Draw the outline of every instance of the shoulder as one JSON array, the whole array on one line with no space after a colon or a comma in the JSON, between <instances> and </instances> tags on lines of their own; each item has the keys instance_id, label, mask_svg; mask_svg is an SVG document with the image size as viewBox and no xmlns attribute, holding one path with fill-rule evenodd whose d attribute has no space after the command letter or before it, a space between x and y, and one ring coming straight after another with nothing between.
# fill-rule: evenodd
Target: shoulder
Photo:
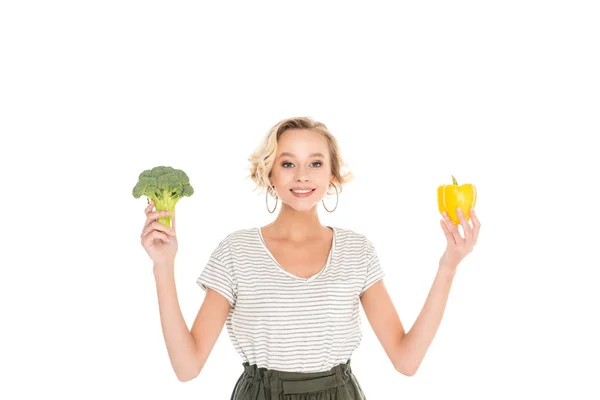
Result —
<instances>
[{"instance_id":1,"label":"shoulder","mask_svg":"<svg viewBox=\"0 0 600 400\"><path fill-rule=\"evenodd\" d=\"M375 248L367 235L354 229L346 228L340 228L336 227L337 234L335 254L335 264L340 266L350 274L354 274L362 283L368 277L369 271L375 252Z\"/></svg>"},{"instance_id":2,"label":"shoulder","mask_svg":"<svg viewBox=\"0 0 600 400\"><path fill-rule=\"evenodd\" d=\"M252 253L252 246L255 246L255 240L253 236L256 232L251 228L233 230L219 236L216 232L214 235L212 251L210 255L210 259L227 268L229 273L234 276L239 263L237 262Z\"/></svg>"},{"instance_id":3,"label":"shoulder","mask_svg":"<svg viewBox=\"0 0 600 400\"><path fill-rule=\"evenodd\" d=\"M216 248L222 251L225 250L230 253L240 249L246 249L257 245L259 237L256 228L242 228L228 232L216 239Z\"/></svg>"},{"instance_id":4,"label":"shoulder","mask_svg":"<svg viewBox=\"0 0 600 400\"><path fill-rule=\"evenodd\" d=\"M222 242L227 242L229 245L242 244L254 241L258 237L258 233L255 227L250 228L242 228L232 231L228 233L222 238Z\"/></svg>"},{"instance_id":5,"label":"shoulder","mask_svg":"<svg viewBox=\"0 0 600 400\"><path fill-rule=\"evenodd\" d=\"M356 253L353 255L360 255L371 254L374 250L374 246L371 240L367 236L367 235L350 228L345 228L335 227L336 231L336 247L339 252L350 253Z\"/></svg>"},{"instance_id":6,"label":"shoulder","mask_svg":"<svg viewBox=\"0 0 600 400\"><path fill-rule=\"evenodd\" d=\"M348 242L355 244L366 244L370 241L366 235L353 229L349 228L334 227L336 231L338 239L342 239Z\"/></svg>"}]
</instances>

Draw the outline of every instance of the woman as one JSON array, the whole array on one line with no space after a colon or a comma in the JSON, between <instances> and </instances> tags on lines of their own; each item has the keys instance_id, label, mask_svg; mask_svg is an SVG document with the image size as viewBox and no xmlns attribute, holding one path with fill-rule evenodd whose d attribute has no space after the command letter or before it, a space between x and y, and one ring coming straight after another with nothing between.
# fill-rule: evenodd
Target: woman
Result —
<instances>
[{"instance_id":1,"label":"woman","mask_svg":"<svg viewBox=\"0 0 600 400\"><path fill-rule=\"evenodd\" d=\"M143 246L153 260L163 332L172 365L177 376L182 381L193 379L200 373L225 323L232 343L242 358L243 371L233 389L231 400L269 399L350 400L366 398L350 366L351 355L361 341L359 302L396 371L411 377L418 368L438 328L457 266L476 244L480 224L471 209L472 228L460 214L465 239L446 215L440 224L447 238L447 247L440 260L438 273L423 309L411 330L406 333L383 283L384 274L374 247L369 239L353 230L321 225L316 208L326 194L341 193L343 185L352 179L352 173L342 173L344 166L337 141L323 124L307 118L290 118L280 122L271 128L262 143L249 159L251 163L250 176L258 186L276 198L275 207L281 199L281 209L276 219L266 226L241 229L226 235L213 251L197 282L207 293L190 333L178 305L174 281L174 262L177 246L175 214L172 219L172 230L155 220L164 213L154 211L152 202L146 209L147 220L142 235Z\"/></svg>"}]
</instances>

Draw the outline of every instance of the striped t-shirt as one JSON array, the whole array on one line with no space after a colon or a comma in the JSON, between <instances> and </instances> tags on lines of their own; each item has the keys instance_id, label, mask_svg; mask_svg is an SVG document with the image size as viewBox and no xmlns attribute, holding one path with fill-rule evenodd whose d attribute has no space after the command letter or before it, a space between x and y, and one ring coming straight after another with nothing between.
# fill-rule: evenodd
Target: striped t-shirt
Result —
<instances>
[{"instance_id":1,"label":"striped t-shirt","mask_svg":"<svg viewBox=\"0 0 600 400\"><path fill-rule=\"evenodd\" d=\"M260 227L236 230L229 234L217 245L197 280L197 284L204 290L208 288L214 289L227 299L231 307L226 323L227 330L232 343L244 362L270 369L299 372L319 372L328 370L341 363L346 363L360 343L362 336L359 298L365 290L384 276L375 248L368 238L352 230L333 227L333 242L326 264L320 272L308 278L302 278L290 273L279 265L266 246Z\"/></svg>"}]
</instances>

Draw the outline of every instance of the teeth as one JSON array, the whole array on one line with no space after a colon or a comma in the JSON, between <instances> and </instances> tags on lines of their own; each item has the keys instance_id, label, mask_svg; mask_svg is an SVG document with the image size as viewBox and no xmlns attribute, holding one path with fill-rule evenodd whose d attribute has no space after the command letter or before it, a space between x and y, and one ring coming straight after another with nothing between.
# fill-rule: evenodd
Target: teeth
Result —
<instances>
[{"instance_id":1,"label":"teeth","mask_svg":"<svg viewBox=\"0 0 600 400\"><path fill-rule=\"evenodd\" d=\"M311 190L292 190L293 192L298 193L307 193L313 191Z\"/></svg>"}]
</instances>

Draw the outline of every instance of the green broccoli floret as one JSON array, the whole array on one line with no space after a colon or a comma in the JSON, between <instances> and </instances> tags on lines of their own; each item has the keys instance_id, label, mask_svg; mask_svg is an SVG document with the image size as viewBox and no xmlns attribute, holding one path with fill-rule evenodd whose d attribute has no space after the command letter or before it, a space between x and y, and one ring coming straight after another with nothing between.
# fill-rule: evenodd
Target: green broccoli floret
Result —
<instances>
[{"instance_id":1,"label":"green broccoli floret","mask_svg":"<svg viewBox=\"0 0 600 400\"><path fill-rule=\"evenodd\" d=\"M172 214L165 217L159 217L157 221L171 228L171 220L176 203L184 196L190 196L194 193L194 189L190 184L188 176L181 170L166 166L158 166L148 170L143 171L139 176L138 182L133 189L133 195L136 199L144 196L148 196L148 205L151 199L154 203L156 210L167 210Z\"/></svg>"}]
</instances>

